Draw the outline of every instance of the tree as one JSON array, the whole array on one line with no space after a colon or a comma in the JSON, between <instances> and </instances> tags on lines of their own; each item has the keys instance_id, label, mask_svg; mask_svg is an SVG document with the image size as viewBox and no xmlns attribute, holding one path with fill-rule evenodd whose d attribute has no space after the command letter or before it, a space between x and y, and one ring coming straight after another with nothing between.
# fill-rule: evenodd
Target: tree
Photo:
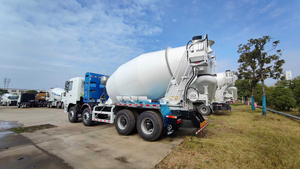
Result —
<instances>
[{"instance_id":1,"label":"tree","mask_svg":"<svg viewBox=\"0 0 300 169\"><path fill-rule=\"evenodd\" d=\"M287 109L290 110L290 108L294 108L296 105L296 101L293 94L292 90L290 88L286 88L283 86L276 86L272 95L273 100L274 98L274 103L275 107L280 109L283 110Z\"/></svg>"},{"instance_id":2,"label":"tree","mask_svg":"<svg viewBox=\"0 0 300 169\"><path fill-rule=\"evenodd\" d=\"M291 87L290 88L292 89L294 96L294 97L296 101L297 106L300 106L300 76L297 76L297 77L293 79L291 83Z\"/></svg>"},{"instance_id":3,"label":"tree","mask_svg":"<svg viewBox=\"0 0 300 169\"><path fill-rule=\"evenodd\" d=\"M262 89L262 85L258 83L255 88L255 91L254 98L259 105L262 105L262 100L263 102L262 98L263 94ZM275 88L271 86L269 87L265 85L266 99L266 103L269 105L273 105L273 101L272 94L274 89Z\"/></svg>"},{"instance_id":4,"label":"tree","mask_svg":"<svg viewBox=\"0 0 300 169\"><path fill-rule=\"evenodd\" d=\"M3 89L0 89L0 95L7 93L8 93L8 91Z\"/></svg>"},{"instance_id":5,"label":"tree","mask_svg":"<svg viewBox=\"0 0 300 169\"><path fill-rule=\"evenodd\" d=\"M36 94L39 93L35 90L30 90L26 91L26 93Z\"/></svg>"},{"instance_id":6,"label":"tree","mask_svg":"<svg viewBox=\"0 0 300 169\"><path fill-rule=\"evenodd\" d=\"M265 45L270 41L271 37L267 36L263 36L262 38L248 40L248 43L243 45L240 43L238 53L241 53L238 63L242 63L239 68L240 76L244 78L249 78L252 82L252 98L254 94L255 87L258 82L261 82L262 90L262 97L263 115L266 115L266 96L264 80L268 78L278 79L282 77L282 70L283 72L282 65L286 62L282 59L280 59L281 54L282 56L281 50L276 50L276 53L272 55L268 55L268 52L275 49L279 43L279 40L273 42L273 48L265 53Z\"/></svg>"},{"instance_id":7,"label":"tree","mask_svg":"<svg viewBox=\"0 0 300 169\"><path fill-rule=\"evenodd\" d=\"M251 92L248 86L249 86L249 82L248 80L238 79L237 79L235 83L235 85L238 89L238 98L242 98L246 99L242 101L244 101L251 96Z\"/></svg>"}]
</instances>

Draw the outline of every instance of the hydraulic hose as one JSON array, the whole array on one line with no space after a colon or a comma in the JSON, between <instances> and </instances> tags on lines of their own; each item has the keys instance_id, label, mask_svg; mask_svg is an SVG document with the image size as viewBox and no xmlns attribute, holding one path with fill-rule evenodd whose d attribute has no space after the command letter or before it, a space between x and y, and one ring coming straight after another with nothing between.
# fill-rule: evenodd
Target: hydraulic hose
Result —
<instances>
[{"instance_id":1,"label":"hydraulic hose","mask_svg":"<svg viewBox=\"0 0 300 169\"><path fill-rule=\"evenodd\" d=\"M187 99L187 98L186 94L187 96L187 91L190 85L196 76L197 72L196 74L196 68L193 68L193 75L192 76L187 83L186 87L185 85L184 96L183 96L185 103Z\"/></svg>"}]
</instances>

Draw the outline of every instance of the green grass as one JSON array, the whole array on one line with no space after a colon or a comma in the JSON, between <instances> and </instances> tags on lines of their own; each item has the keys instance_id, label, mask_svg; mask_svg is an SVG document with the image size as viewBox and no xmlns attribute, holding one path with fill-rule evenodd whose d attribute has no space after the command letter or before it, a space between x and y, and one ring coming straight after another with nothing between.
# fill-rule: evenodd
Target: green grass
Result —
<instances>
[{"instance_id":1,"label":"green grass","mask_svg":"<svg viewBox=\"0 0 300 169\"><path fill-rule=\"evenodd\" d=\"M14 132L20 134L18 133L29 132L33 132L37 130L41 130L51 128L58 127L50 124L45 124L43 125L39 125L26 127L22 127L12 128L11 130Z\"/></svg>"},{"instance_id":2,"label":"green grass","mask_svg":"<svg viewBox=\"0 0 300 169\"><path fill-rule=\"evenodd\" d=\"M261 108L254 111L251 110L251 106L247 106L242 104L231 104L232 112L216 114L209 116L210 124L197 136L190 141L189 137L162 161L155 168L300 168L300 120L292 120L284 116L275 114L268 112L266 116L262 116Z\"/></svg>"}]
</instances>

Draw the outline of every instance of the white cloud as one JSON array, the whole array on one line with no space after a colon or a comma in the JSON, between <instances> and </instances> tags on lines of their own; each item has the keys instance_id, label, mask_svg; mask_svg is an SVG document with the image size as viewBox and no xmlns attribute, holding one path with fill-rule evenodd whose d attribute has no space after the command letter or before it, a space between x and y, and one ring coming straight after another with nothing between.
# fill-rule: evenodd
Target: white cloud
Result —
<instances>
[{"instance_id":1,"label":"white cloud","mask_svg":"<svg viewBox=\"0 0 300 169\"><path fill-rule=\"evenodd\" d=\"M265 7L261 9L260 10L261 13L264 13L268 11L277 4L275 3L277 2L273 1L271 2Z\"/></svg>"}]
</instances>

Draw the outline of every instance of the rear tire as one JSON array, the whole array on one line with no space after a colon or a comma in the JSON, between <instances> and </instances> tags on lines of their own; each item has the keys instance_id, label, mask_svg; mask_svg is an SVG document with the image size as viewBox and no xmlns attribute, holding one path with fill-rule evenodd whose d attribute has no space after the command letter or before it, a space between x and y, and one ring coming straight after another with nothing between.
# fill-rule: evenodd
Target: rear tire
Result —
<instances>
[{"instance_id":1,"label":"rear tire","mask_svg":"<svg viewBox=\"0 0 300 169\"><path fill-rule=\"evenodd\" d=\"M144 111L138 118L137 125L137 129L139 134L144 140L149 141L154 141L158 139L162 134L164 129L162 117L160 115L153 111Z\"/></svg>"},{"instance_id":2,"label":"rear tire","mask_svg":"<svg viewBox=\"0 0 300 169\"><path fill-rule=\"evenodd\" d=\"M56 108L59 109L60 107L60 103L57 103Z\"/></svg>"},{"instance_id":3,"label":"rear tire","mask_svg":"<svg viewBox=\"0 0 300 169\"><path fill-rule=\"evenodd\" d=\"M127 135L132 134L136 126L136 120L133 112L127 109L124 109L117 112L115 123L115 127L118 133L122 135Z\"/></svg>"},{"instance_id":4,"label":"rear tire","mask_svg":"<svg viewBox=\"0 0 300 169\"><path fill-rule=\"evenodd\" d=\"M199 113L204 116L209 116L211 114L211 110L210 107L206 106L205 104L201 104L201 105L197 107Z\"/></svg>"},{"instance_id":5,"label":"rear tire","mask_svg":"<svg viewBox=\"0 0 300 169\"><path fill-rule=\"evenodd\" d=\"M64 109L64 103L62 103L61 106L62 109Z\"/></svg>"},{"instance_id":6,"label":"rear tire","mask_svg":"<svg viewBox=\"0 0 300 169\"><path fill-rule=\"evenodd\" d=\"M91 126L92 124L92 114L90 113L90 109L89 108L85 108L83 111L82 116L82 121L85 126Z\"/></svg>"},{"instance_id":7,"label":"rear tire","mask_svg":"<svg viewBox=\"0 0 300 169\"><path fill-rule=\"evenodd\" d=\"M78 119L75 107L74 106L70 108L68 114L68 118L71 123L75 123L79 120Z\"/></svg>"}]
</instances>

